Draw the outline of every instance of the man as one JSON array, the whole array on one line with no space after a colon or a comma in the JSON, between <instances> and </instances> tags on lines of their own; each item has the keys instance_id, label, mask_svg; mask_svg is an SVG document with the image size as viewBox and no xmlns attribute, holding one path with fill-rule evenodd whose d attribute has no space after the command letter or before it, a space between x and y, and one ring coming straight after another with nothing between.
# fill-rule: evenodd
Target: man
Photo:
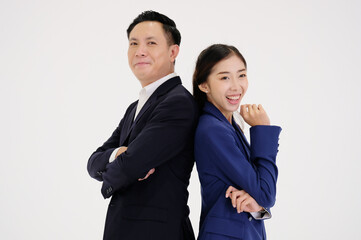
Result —
<instances>
[{"instance_id":1,"label":"man","mask_svg":"<svg viewBox=\"0 0 361 240\"><path fill-rule=\"evenodd\" d=\"M150 239L163 240L194 239L192 227L188 217L190 211L187 205L188 195L187 188L194 162L193 151L193 138L198 115L197 107L191 95L181 84L181 80L174 72L175 60L178 54L181 37L173 20L159 13L152 11L146 11L139 15L127 29L129 42L128 57L130 68L142 85L139 100L130 105L119 125L108 140L92 154L88 162L88 171L91 177L103 182L101 191L105 199L112 197L108 209L104 233L104 240L119 239L125 240Z\"/></svg>"}]
</instances>

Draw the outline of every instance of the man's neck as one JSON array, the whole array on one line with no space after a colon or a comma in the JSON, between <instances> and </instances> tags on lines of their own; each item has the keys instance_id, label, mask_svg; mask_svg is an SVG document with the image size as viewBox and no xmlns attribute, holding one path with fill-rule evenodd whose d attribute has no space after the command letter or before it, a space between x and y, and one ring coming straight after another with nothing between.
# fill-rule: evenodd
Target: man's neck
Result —
<instances>
[{"instance_id":1,"label":"man's neck","mask_svg":"<svg viewBox=\"0 0 361 240\"><path fill-rule=\"evenodd\" d=\"M146 81L142 80L144 81L140 81L142 88L144 88L156 82L165 78L170 79L172 77L174 76L172 75L176 76L175 72L173 72L175 71L171 72L166 75L164 75L164 76L157 79ZM170 76L171 75L173 76Z\"/></svg>"}]
</instances>

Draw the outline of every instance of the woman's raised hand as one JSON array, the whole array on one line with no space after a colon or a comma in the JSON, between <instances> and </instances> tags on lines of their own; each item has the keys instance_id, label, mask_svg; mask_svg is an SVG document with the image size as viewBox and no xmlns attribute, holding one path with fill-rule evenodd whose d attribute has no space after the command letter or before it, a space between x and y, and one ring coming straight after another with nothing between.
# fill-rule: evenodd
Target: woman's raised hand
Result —
<instances>
[{"instance_id":1,"label":"woman's raised hand","mask_svg":"<svg viewBox=\"0 0 361 240\"><path fill-rule=\"evenodd\" d=\"M251 125L249 126L264 125L270 125L270 121L268 116L261 104L258 105L258 106L255 104L243 104L245 105L241 105L240 113L243 118L247 124Z\"/></svg>"}]
</instances>

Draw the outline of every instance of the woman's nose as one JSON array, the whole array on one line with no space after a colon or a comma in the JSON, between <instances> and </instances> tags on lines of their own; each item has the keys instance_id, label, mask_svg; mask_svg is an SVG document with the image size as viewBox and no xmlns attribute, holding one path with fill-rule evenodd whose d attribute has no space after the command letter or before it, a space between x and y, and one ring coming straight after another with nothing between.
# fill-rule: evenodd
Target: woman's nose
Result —
<instances>
[{"instance_id":1,"label":"woman's nose","mask_svg":"<svg viewBox=\"0 0 361 240\"><path fill-rule=\"evenodd\" d=\"M231 89L237 91L241 88L241 85L237 78L234 78L234 76L231 80Z\"/></svg>"}]
</instances>

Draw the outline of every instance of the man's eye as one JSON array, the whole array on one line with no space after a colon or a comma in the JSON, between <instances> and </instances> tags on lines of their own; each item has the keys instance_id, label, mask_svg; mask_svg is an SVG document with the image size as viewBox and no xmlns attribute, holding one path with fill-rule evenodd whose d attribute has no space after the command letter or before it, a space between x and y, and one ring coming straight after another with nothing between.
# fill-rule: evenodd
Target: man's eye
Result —
<instances>
[{"instance_id":1,"label":"man's eye","mask_svg":"<svg viewBox=\"0 0 361 240\"><path fill-rule=\"evenodd\" d=\"M156 45L156 42L150 41L152 42L147 43L150 45Z\"/></svg>"},{"instance_id":2,"label":"man's eye","mask_svg":"<svg viewBox=\"0 0 361 240\"><path fill-rule=\"evenodd\" d=\"M130 45L133 46L138 44L135 42L131 42Z\"/></svg>"},{"instance_id":3,"label":"man's eye","mask_svg":"<svg viewBox=\"0 0 361 240\"><path fill-rule=\"evenodd\" d=\"M227 80L228 78L229 77L225 76L220 79L222 80Z\"/></svg>"},{"instance_id":4,"label":"man's eye","mask_svg":"<svg viewBox=\"0 0 361 240\"><path fill-rule=\"evenodd\" d=\"M244 78L242 77L246 77L246 74L241 74L239 77Z\"/></svg>"}]
</instances>

